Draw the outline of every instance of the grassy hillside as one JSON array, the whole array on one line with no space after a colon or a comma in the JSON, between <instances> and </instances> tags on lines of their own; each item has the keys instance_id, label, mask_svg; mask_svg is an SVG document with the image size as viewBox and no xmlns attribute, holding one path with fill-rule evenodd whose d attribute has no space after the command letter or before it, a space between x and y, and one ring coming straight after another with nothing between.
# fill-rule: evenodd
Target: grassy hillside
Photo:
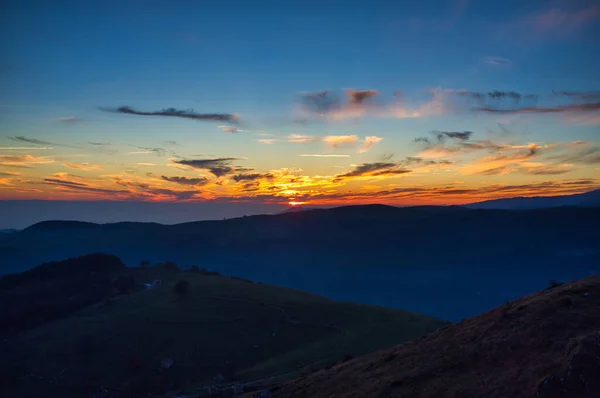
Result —
<instances>
[{"instance_id":1,"label":"grassy hillside","mask_svg":"<svg viewBox=\"0 0 600 398\"><path fill-rule=\"evenodd\" d=\"M149 392L156 394L185 389L198 389L221 373L227 381L260 379L272 376L289 377L333 363L345 357L360 355L376 349L409 340L434 330L442 325L441 321L409 312L334 301L298 291L220 276L213 276L185 271L171 271L156 267L124 270L139 283L162 279L161 287L137 291L86 308L68 317L49 322L14 336L3 343L1 355L3 377L11 376L12 393L46 396L89 396L101 386L113 392L123 391L144 397ZM189 293L184 298L174 293L173 288L180 279L189 281ZM170 369L161 369L161 361L166 358L174 360Z\"/></svg>"},{"instance_id":2,"label":"grassy hillside","mask_svg":"<svg viewBox=\"0 0 600 398\"><path fill-rule=\"evenodd\" d=\"M555 284L543 290L507 303L491 311L449 326L405 344L389 348L271 388L273 398L375 397L420 398L462 397L513 398L588 398L600 396L600 276L596 275L559 285Z\"/></svg>"}]
</instances>

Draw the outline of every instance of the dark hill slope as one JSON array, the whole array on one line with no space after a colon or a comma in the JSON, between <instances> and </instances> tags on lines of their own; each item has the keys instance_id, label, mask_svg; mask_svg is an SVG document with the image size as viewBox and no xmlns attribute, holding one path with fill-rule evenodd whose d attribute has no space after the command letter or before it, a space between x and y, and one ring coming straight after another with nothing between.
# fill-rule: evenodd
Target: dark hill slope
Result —
<instances>
[{"instance_id":1,"label":"dark hill slope","mask_svg":"<svg viewBox=\"0 0 600 398\"><path fill-rule=\"evenodd\" d=\"M274 397L421 397L426 398L461 397L600 397L600 276L593 276L535 293L511 302L481 315L450 326L417 340L372 354L299 379L274 389Z\"/></svg>"},{"instance_id":2,"label":"dark hill slope","mask_svg":"<svg viewBox=\"0 0 600 398\"><path fill-rule=\"evenodd\" d=\"M497 199L474 203L464 206L475 209L512 209L516 210L549 208L553 207L568 206L600 207L600 190L595 190L590 192L579 194L544 197L540 196L534 197L520 197Z\"/></svg>"}]
</instances>

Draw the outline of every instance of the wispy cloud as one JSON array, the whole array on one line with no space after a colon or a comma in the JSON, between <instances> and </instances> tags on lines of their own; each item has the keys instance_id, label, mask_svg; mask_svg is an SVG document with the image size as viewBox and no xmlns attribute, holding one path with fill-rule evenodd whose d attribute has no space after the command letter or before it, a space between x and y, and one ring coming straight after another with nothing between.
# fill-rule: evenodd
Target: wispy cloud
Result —
<instances>
[{"instance_id":1,"label":"wispy cloud","mask_svg":"<svg viewBox=\"0 0 600 398\"><path fill-rule=\"evenodd\" d=\"M350 156L351 155L339 154L300 154L299 156L303 157L307 157L326 158L349 158Z\"/></svg>"},{"instance_id":2,"label":"wispy cloud","mask_svg":"<svg viewBox=\"0 0 600 398\"><path fill-rule=\"evenodd\" d=\"M130 154L154 154L158 156L166 156L168 152L166 149L162 148L156 148L133 145L129 145L136 148L141 149L140 151L132 151L127 153Z\"/></svg>"},{"instance_id":3,"label":"wispy cloud","mask_svg":"<svg viewBox=\"0 0 600 398\"><path fill-rule=\"evenodd\" d=\"M79 149L80 147L72 145L66 144L57 143L31 138L23 136L11 136L13 137L8 137L8 139L19 142L24 143L34 144L35 145L50 146L54 147L55 146L73 148L77 148Z\"/></svg>"},{"instance_id":4,"label":"wispy cloud","mask_svg":"<svg viewBox=\"0 0 600 398\"><path fill-rule=\"evenodd\" d=\"M220 177L242 171L249 171L253 169L247 168L232 165L234 161L242 160L241 158L227 157L222 158L202 159L188 159L174 160L174 163L194 168L208 171L217 177Z\"/></svg>"},{"instance_id":5,"label":"wispy cloud","mask_svg":"<svg viewBox=\"0 0 600 398\"><path fill-rule=\"evenodd\" d=\"M83 121L84 120L75 116L69 116L67 117L61 117L56 119L57 121L65 123L79 123Z\"/></svg>"},{"instance_id":6,"label":"wispy cloud","mask_svg":"<svg viewBox=\"0 0 600 398\"><path fill-rule=\"evenodd\" d=\"M257 139L257 142L264 144L271 145L269 144L273 144L279 141L276 139Z\"/></svg>"},{"instance_id":7,"label":"wispy cloud","mask_svg":"<svg viewBox=\"0 0 600 398\"><path fill-rule=\"evenodd\" d=\"M122 106L115 109L107 108L100 108L105 111L132 115L151 116L176 117L204 121L221 121L236 122L238 119L238 115L225 113L197 113L192 110L180 110L173 108L167 108L160 111L151 111L149 112L136 110L128 106Z\"/></svg>"},{"instance_id":8,"label":"wispy cloud","mask_svg":"<svg viewBox=\"0 0 600 398\"><path fill-rule=\"evenodd\" d=\"M355 135L331 135L319 137L295 134L295 133L288 136L288 142L293 143L301 143L324 142L331 148L339 148L346 147L357 144L362 144L356 151L360 153L366 152L372 148L372 147L383 139L381 137L373 136L368 136L363 140L359 139L359 137Z\"/></svg>"},{"instance_id":9,"label":"wispy cloud","mask_svg":"<svg viewBox=\"0 0 600 398\"><path fill-rule=\"evenodd\" d=\"M395 176L409 173L412 171L406 168L402 165L394 162L376 162L372 163L363 163L357 166L352 170L342 174L336 175L333 181L338 182L344 180L361 177Z\"/></svg>"},{"instance_id":10,"label":"wispy cloud","mask_svg":"<svg viewBox=\"0 0 600 398\"><path fill-rule=\"evenodd\" d=\"M509 66L513 64L512 61L506 58L497 56L487 56L483 58L483 63L488 65L497 66Z\"/></svg>"},{"instance_id":11,"label":"wispy cloud","mask_svg":"<svg viewBox=\"0 0 600 398\"><path fill-rule=\"evenodd\" d=\"M13 167L27 168L36 165L55 163L53 159L46 157L38 157L31 155L0 155L0 166Z\"/></svg>"},{"instance_id":12,"label":"wispy cloud","mask_svg":"<svg viewBox=\"0 0 600 398\"><path fill-rule=\"evenodd\" d=\"M183 185L186 185L199 186L207 184L209 181L209 179L205 177L192 178L175 176L174 177L170 177L162 175L161 177L163 180Z\"/></svg>"},{"instance_id":13,"label":"wispy cloud","mask_svg":"<svg viewBox=\"0 0 600 398\"><path fill-rule=\"evenodd\" d=\"M363 146L358 149L358 153L363 153L368 151L376 144L383 140L382 139L381 137L373 136L366 136L363 142Z\"/></svg>"},{"instance_id":14,"label":"wispy cloud","mask_svg":"<svg viewBox=\"0 0 600 398\"><path fill-rule=\"evenodd\" d=\"M16 150L20 151L37 150L48 150L55 149L52 147L42 147L22 146L9 146L7 147L0 147L0 150Z\"/></svg>"},{"instance_id":15,"label":"wispy cloud","mask_svg":"<svg viewBox=\"0 0 600 398\"><path fill-rule=\"evenodd\" d=\"M85 171L91 171L102 170L102 166L98 165L94 165L86 162L78 164L66 162L63 162L63 166L73 169Z\"/></svg>"}]
</instances>

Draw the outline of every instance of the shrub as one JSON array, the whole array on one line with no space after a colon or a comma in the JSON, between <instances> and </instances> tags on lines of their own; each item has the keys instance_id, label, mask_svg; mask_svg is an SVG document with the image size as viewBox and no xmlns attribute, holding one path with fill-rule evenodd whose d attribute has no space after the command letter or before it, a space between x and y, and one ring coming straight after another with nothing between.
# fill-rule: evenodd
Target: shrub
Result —
<instances>
[{"instance_id":1,"label":"shrub","mask_svg":"<svg viewBox=\"0 0 600 398\"><path fill-rule=\"evenodd\" d=\"M180 280L175 284L174 288L174 292L180 296L183 297L187 296L189 294L190 286L189 281L185 280Z\"/></svg>"},{"instance_id":2,"label":"shrub","mask_svg":"<svg viewBox=\"0 0 600 398\"><path fill-rule=\"evenodd\" d=\"M180 269L174 262L170 261L165 261L162 265L163 268L169 271L179 271Z\"/></svg>"},{"instance_id":3,"label":"shrub","mask_svg":"<svg viewBox=\"0 0 600 398\"><path fill-rule=\"evenodd\" d=\"M549 283L549 287L550 289L553 288L557 287L563 284L561 283L560 283L555 280L550 280Z\"/></svg>"},{"instance_id":4,"label":"shrub","mask_svg":"<svg viewBox=\"0 0 600 398\"><path fill-rule=\"evenodd\" d=\"M119 294L129 294L135 287L135 279L131 276L126 276L120 275L122 276L118 276L113 282L113 285Z\"/></svg>"},{"instance_id":5,"label":"shrub","mask_svg":"<svg viewBox=\"0 0 600 398\"><path fill-rule=\"evenodd\" d=\"M200 270L198 266L196 265L192 265L189 271L192 273L200 273Z\"/></svg>"},{"instance_id":6,"label":"shrub","mask_svg":"<svg viewBox=\"0 0 600 398\"><path fill-rule=\"evenodd\" d=\"M146 268L150 267L151 264L150 263L148 260L142 260L140 263L140 267L142 268Z\"/></svg>"}]
</instances>

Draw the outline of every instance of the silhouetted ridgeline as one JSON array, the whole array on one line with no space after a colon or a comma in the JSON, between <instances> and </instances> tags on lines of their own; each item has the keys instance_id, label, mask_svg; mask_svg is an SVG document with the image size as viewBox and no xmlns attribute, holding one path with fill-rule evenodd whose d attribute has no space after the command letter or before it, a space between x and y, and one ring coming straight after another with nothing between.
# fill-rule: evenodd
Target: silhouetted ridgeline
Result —
<instances>
[{"instance_id":1,"label":"silhouetted ridgeline","mask_svg":"<svg viewBox=\"0 0 600 398\"><path fill-rule=\"evenodd\" d=\"M597 237L600 214L600 208L564 207L535 210L498 210L427 206L404 208L379 205L369 205L310 210L285 214L253 216L227 220L194 222L172 225L149 223L129 223L101 224L53 221L36 224L22 231L10 234L0 240L0 261L4 267L0 272L18 272L43 262L100 252L113 253L132 266L145 259L154 263L168 259L185 266L196 264L227 274L308 291L335 299L409 309L447 319L457 319L474 315L511 299L543 287L551 279L562 280L573 279L600 271L600 241Z\"/></svg>"},{"instance_id":2,"label":"silhouetted ridgeline","mask_svg":"<svg viewBox=\"0 0 600 398\"><path fill-rule=\"evenodd\" d=\"M103 254L93 254L81 257L68 259L63 261L42 264L35 268L19 274L6 275L0 278L0 335L16 332L60 317L67 316L80 309L108 298L115 294L115 290L113 285L116 272L126 270L125 266L117 256Z\"/></svg>"}]
</instances>

